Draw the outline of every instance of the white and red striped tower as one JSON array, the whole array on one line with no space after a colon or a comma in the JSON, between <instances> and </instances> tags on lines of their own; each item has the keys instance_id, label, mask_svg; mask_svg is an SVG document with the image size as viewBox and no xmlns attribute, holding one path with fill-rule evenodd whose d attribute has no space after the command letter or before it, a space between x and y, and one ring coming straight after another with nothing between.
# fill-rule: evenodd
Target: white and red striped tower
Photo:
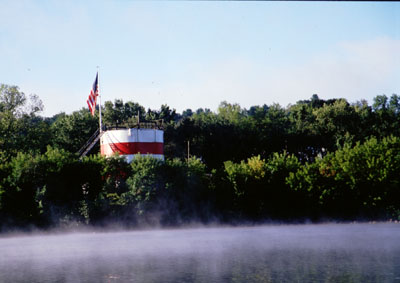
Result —
<instances>
[{"instance_id":1,"label":"white and red striped tower","mask_svg":"<svg viewBox=\"0 0 400 283\"><path fill-rule=\"evenodd\" d=\"M164 160L163 147L163 130L151 128L131 128L127 129L122 129L108 130L104 132L100 139L101 155L110 156L117 152L121 155L125 156L127 162L131 162L137 155L148 155L159 159Z\"/></svg>"}]
</instances>

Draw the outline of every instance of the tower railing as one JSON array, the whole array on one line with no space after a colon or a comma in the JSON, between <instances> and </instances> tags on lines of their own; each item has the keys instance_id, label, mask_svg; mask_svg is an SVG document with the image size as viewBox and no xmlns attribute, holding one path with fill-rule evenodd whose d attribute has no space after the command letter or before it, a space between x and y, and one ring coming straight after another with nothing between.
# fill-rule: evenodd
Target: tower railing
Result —
<instances>
[{"instance_id":1,"label":"tower railing","mask_svg":"<svg viewBox=\"0 0 400 283\"><path fill-rule=\"evenodd\" d=\"M105 129L107 130L118 129L137 128L142 129L156 129L163 130L164 126L164 121L165 120L161 119L159 120L145 121L141 122L137 121L129 121L121 123L111 124L105 125Z\"/></svg>"}]
</instances>

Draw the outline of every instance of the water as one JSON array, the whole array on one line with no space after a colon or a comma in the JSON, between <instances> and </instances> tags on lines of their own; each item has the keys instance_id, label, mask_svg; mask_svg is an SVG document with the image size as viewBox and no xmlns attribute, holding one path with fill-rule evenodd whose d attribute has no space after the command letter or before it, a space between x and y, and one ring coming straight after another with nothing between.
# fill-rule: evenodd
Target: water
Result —
<instances>
[{"instance_id":1,"label":"water","mask_svg":"<svg viewBox=\"0 0 400 283\"><path fill-rule=\"evenodd\" d=\"M59 235L45 235L10 237L0 238L0 282L396 282L400 282L400 224L379 224L288 225L230 228L208 228L99 233L75 233Z\"/></svg>"}]
</instances>

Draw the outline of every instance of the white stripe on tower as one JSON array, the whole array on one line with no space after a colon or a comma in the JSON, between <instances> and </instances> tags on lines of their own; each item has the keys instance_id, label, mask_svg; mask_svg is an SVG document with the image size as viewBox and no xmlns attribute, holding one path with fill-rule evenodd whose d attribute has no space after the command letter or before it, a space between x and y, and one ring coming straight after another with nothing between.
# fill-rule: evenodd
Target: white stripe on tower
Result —
<instances>
[{"instance_id":1,"label":"white stripe on tower","mask_svg":"<svg viewBox=\"0 0 400 283\"><path fill-rule=\"evenodd\" d=\"M155 142L163 143L163 131L154 129L130 129L128 130L124 129L119 130L110 130L105 132L102 137L102 144L122 143L139 142L143 143L150 142L154 143Z\"/></svg>"}]
</instances>

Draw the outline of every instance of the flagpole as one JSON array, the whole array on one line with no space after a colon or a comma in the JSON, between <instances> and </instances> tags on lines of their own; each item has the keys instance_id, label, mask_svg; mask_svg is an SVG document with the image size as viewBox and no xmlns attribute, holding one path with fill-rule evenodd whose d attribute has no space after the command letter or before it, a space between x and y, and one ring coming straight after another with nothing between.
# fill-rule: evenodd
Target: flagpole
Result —
<instances>
[{"instance_id":1,"label":"flagpole","mask_svg":"<svg viewBox=\"0 0 400 283\"><path fill-rule=\"evenodd\" d=\"M101 107L102 109L101 104L101 94L100 90L99 77L98 80L98 88L99 104L99 121L100 133L102 133L102 120ZM99 70L99 66L97 66L97 70ZM97 75L98 77L98 72L100 71L97 71Z\"/></svg>"}]
</instances>

